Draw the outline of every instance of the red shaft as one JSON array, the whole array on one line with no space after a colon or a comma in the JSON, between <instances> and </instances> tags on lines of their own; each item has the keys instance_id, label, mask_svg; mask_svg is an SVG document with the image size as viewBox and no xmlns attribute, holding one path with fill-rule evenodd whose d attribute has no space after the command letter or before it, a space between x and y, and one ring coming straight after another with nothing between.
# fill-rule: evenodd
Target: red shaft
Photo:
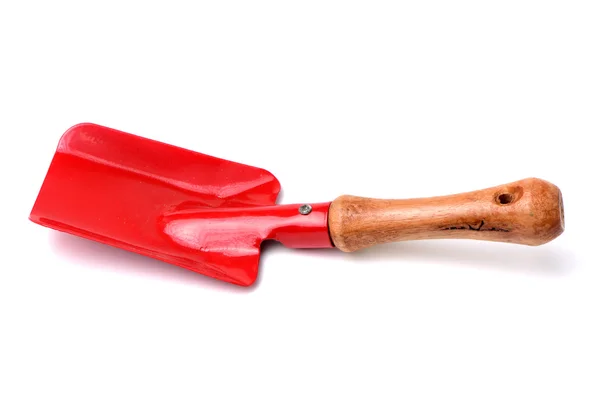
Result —
<instances>
[{"instance_id":1,"label":"red shaft","mask_svg":"<svg viewBox=\"0 0 600 400\"><path fill-rule=\"evenodd\" d=\"M228 243L227 248L235 247L231 241L248 242L258 242L270 239L277 240L287 247L294 248L333 248L328 229L328 213L330 202L311 204L307 207L301 204L252 207L198 208L187 210L181 210L166 214L161 221L164 233L178 245L191 248L202 249L205 243ZM304 214L299 209L303 206L302 210Z\"/></svg>"}]
</instances>

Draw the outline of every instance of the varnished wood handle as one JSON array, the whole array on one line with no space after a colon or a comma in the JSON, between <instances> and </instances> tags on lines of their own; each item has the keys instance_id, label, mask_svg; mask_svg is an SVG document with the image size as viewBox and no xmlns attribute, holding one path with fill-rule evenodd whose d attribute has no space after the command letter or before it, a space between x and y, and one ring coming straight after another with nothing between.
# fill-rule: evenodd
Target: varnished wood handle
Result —
<instances>
[{"instance_id":1,"label":"varnished wood handle","mask_svg":"<svg viewBox=\"0 0 600 400\"><path fill-rule=\"evenodd\" d=\"M335 246L341 250L350 252L374 245L388 242L409 240L459 238L513 243L536 246L549 242L559 236L564 231L564 213L561 193L558 187L546 181L534 177L482 190L440 197L399 200L372 199L345 195L337 198L332 202L329 212L329 227L332 240Z\"/></svg>"}]
</instances>

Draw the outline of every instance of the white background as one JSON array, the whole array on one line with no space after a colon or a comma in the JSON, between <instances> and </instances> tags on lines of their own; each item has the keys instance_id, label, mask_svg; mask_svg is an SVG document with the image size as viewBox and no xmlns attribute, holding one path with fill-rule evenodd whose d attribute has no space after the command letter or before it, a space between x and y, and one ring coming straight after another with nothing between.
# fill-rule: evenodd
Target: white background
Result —
<instances>
[{"instance_id":1,"label":"white background","mask_svg":"<svg viewBox=\"0 0 600 400\"><path fill-rule=\"evenodd\" d=\"M390 399L600 399L600 264L598 254L598 146L594 144L600 130L600 7L597 1L363 1L276 1L162 2L0 2L1 261L0 274L0 399L243 399ZM351 255L334 250L298 251L270 245L263 254L259 282L249 290L224 284L166 264L42 228L27 219L61 133L84 120L271 170L283 184L282 203L328 201L344 193L373 197L396 198L439 195L487 187L532 176L549 180L563 189L567 230L558 240L537 248L464 241L433 241L385 245Z\"/></svg>"}]
</instances>

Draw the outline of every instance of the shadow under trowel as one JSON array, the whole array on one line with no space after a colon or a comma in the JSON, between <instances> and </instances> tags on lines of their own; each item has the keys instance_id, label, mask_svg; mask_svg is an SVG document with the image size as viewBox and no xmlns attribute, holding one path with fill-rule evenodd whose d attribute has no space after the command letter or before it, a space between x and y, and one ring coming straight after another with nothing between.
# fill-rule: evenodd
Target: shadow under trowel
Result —
<instances>
[{"instance_id":1,"label":"shadow under trowel","mask_svg":"<svg viewBox=\"0 0 600 400\"><path fill-rule=\"evenodd\" d=\"M300 256L309 254L326 259L330 257L345 258L359 262L375 263L379 260L390 261L406 264L412 262L418 263L427 262L485 270L491 269L529 275L560 276L567 274L572 270L575 263L574 255L551 245L536 247L498 243L455 240L427 240L392 243L376 246L352 253L345 253L335 249L296 249ZM283 248L278 242L265 241L261 247L261 259L257 281L251 287L243 287L220 281L186 269L131 252L68 234L52 231L50 235L50 242L55 252L83 267L100 268L121 273L193 285L214 290L242 293L252 292L260 285L262 264L265 255ZM295 249L284 249L291 252Z\"/></svg>"},{"instance_id":2,"label":"shadow under trowel","mask_svg":"<svg viewBox=\"0 0 600 400\"><path fill-rule=\"evenodd\" d=\"M261 276L260 271L255 284L249 287L244 287L228 283L211 278L187 269L176 266L142 255L65 233L53 231L50 234L50 242L53 249L59 255L76 263L82 267L93 268L99 268L120 273L193 285L214 290L244 293L252 292L260 283Z\"/></svg>"},{"instance_id":3,"label":"shadow under trowel","mask_svg":"<svg viewBox=\"0 0 600 400\"><path fill-rule=\"evenodd\" d=\"M573 254L550 244L535 247L503 243L483 242L478 242L466 240L423 240L392 243L375 246L352 253L343 253L339 251L317 250L321 256L344 257L362 262L376 262L380 260L401 262L405 264L409 262L433 262L439 264L447 264L451 267L458 266L487 270L491 269L530 275L559 276L567 274L572 270L575 264L575 258Z\"/></svg>"}]
</instances>

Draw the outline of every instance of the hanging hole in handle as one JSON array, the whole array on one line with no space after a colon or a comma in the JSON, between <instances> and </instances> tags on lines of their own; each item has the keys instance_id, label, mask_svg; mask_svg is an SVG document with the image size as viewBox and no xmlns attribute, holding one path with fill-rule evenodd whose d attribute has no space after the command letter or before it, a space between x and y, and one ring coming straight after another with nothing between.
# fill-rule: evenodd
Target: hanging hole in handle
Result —
<instances>
[{"instance_id":1,"label":"hanging hole in handle","mask_svg":"<svg viewBox=\"0 0 600 400\"><path fill-rule=\"evenodd\" d=\"M494 197L495 202L499 205L505 206L516 202L522 197L523 193L523 188L519 186L515 187L508 187L503 190L496 193Z\"/></svg>"},{"instance_id":2,"label":"hanging hole in handle","mask_svg":"<svg viewBox=\"0 0 600 400\"><path fill-rule=\"evenodd\" d=\"M508 204L510 204L513 200L513 195L510 193L503 193L497 196L497 202L503 205Z\"/></svg>"}]
</instances>

